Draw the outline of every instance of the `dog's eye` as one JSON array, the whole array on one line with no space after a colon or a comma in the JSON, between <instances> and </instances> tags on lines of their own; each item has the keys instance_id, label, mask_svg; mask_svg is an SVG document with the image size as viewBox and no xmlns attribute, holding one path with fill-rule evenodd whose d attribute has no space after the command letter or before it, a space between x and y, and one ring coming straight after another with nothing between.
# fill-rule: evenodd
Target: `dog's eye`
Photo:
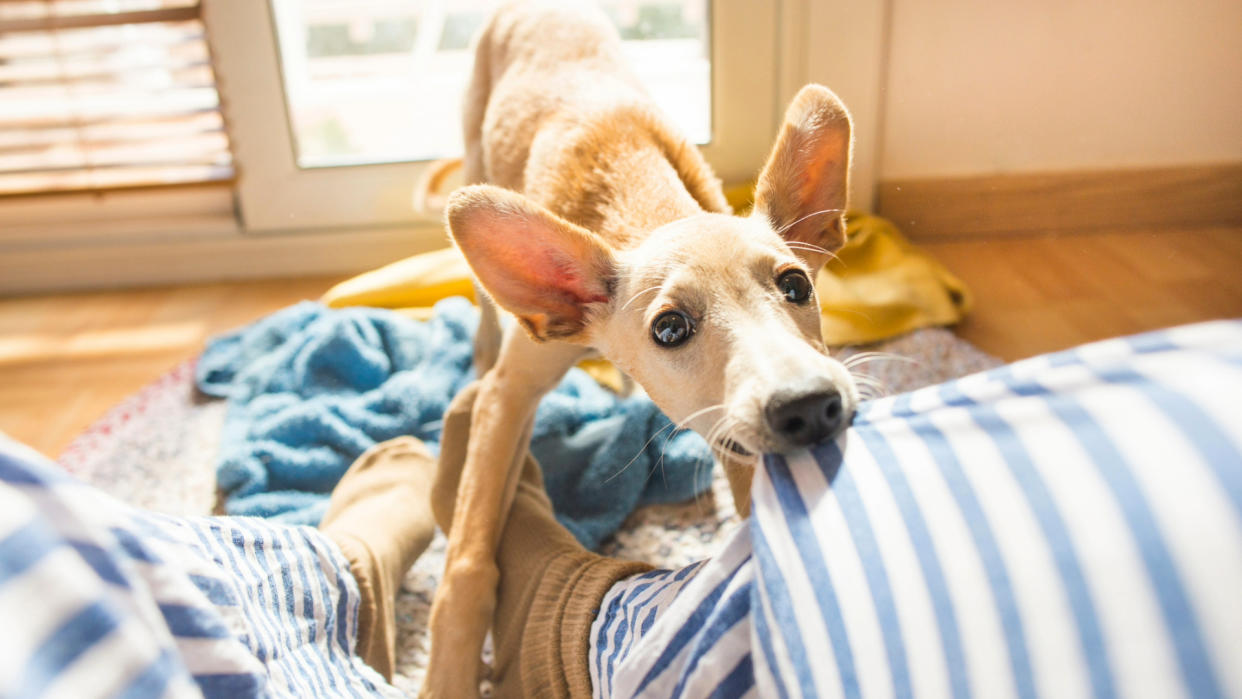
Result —
<instances>
[{"instance_id":1,"label":"dog's eye","mask_svg":"<svg viewBox=\"0 0 1242 699\"><path fill-rule=\"evenodd\" d=\"M777 285L787 301L797 304L802 304L808 301L811 295L811 284L808 278L801 270L791 269L780 276L777 281Z\"/></svg>"},{"instance_id":2,"label":"dog's eye","mask_svg":"<svg viewBox=\"0 0 1242 699\"><path fill-rule=\"evenodd\" d=\"M652 336L655 342L662 347L669 348L677 347L687 341L693 333L694 328L690 318L680 311L665 311L659 315L651 325Z\"/></svg>"}]
</instances>

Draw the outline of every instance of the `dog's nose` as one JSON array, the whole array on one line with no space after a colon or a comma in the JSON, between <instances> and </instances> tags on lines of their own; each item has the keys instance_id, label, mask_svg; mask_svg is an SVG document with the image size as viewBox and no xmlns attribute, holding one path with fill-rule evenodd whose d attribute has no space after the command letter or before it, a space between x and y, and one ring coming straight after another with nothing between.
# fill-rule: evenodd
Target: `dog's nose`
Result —
<instances>
[{"instance_id":1,"label":"dog's nose","mask_svg":"<svg viewBox=\"0 0 1242 699\"><path fill-rule=\"evenodd\" d=\"M846 422L841 394L834 388L809 392L778 395L769 400L765 410L767 421L774 434L784 439L793 447L806 446L835 437L845 428Z\"/></svg>"}]
</instances>

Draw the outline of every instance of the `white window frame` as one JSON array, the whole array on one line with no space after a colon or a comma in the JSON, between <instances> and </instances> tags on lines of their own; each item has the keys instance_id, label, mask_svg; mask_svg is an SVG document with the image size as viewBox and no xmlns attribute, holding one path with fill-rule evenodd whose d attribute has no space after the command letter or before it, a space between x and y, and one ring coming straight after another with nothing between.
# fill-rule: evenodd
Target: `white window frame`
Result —
<instances>
[{"instance_id":1,"label":"white window frame","mask_svg":"<svg viewBox=\"0 0 1242 699\"><path fill-rule=\"evenodd\" d=\"M288 119L271 3L266 0L212 0L204 8L213 55L239 172L237 188L241 213L247 230L256 232L331 226L399 225L427 222L410 209L411 192L427 162L413 162L302 168L296 162L296 146ZM777 3L748 0L710 0L712 71L712 142L702 147L704 154L726 181L747 179L766 153L775 124L773 79L777 69Z\"/></svg>"},{"instance_id":2,"label":"white window frame","mask_svg":"<svg viewBox=\"0 0 1242 699\"><path fill-rule=\"evenodd\" d=\"M411 189L425 163L406 163L299 169L280 80L277 45L268 0L203 0L203 11L237 171L235 182L76 194L50 194L0 198L0 293L276 276L352 273L448 244L441 224L416 217L410 206ZM807 81L822 81L840 94L854 114L856 139L852 203L867 209L873 195L888 4L854 0L710 0L712 107L712 142L702 150L726 184L753 179L769 151L787 100Z\"/></svg>"}]
</instances>

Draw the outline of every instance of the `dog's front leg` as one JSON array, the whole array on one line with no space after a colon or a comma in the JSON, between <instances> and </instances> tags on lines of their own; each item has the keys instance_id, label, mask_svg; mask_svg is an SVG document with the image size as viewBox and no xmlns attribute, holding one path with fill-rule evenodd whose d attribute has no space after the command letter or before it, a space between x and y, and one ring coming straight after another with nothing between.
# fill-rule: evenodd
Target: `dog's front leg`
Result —
<instances>
[{"instance_id":1,"label":"dog's front leg","mask_svg":"<svg viewBox=\"0 0 1242 699\"><path fill-rule=\"evenodd\" d=\"M499 574L495 562L496 548L513 499L538 400L551 389L583 353L582 348L562 343L538 344L519 331L507 334L496 366L479 381L478 394L472 413L471 433L452 514L444 576L437 591L431 614L431 657L422 697L477 697L481 646L492 622Z\"/></svg>"}]
</instances>

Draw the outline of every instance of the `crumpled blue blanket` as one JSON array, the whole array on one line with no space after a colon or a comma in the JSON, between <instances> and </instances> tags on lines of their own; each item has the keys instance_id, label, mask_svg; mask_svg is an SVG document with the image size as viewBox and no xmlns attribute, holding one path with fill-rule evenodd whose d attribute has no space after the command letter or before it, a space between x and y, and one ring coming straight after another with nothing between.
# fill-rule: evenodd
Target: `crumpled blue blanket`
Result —
<instances>
[{"instance_id":1,"label":"crumpled blue blanket","mask_svg":"<svg viewBox=\"0 0 1242 699\"><path fill-rule=\"evenodd\" d=\"M210 342L197 364L196 381L201 392L228 400L217 479L229 514L269 517L291 523L316 524L322 516L330 492L353 460L373 444L403 435L414 435L437 451L443 413L454 395L474 378L470 362L477 311L462 297L437 303L432 320L420 323L390 311L364 308L331 309L305 301ZM586 546L594 549L638 505L686 500L707 488L711 478L711 454L700 436L688 431L672 432L670 421L645 397L619 398L575 368L540 405L531 443L559 520Z\"/></svg>"}]
</instances>

